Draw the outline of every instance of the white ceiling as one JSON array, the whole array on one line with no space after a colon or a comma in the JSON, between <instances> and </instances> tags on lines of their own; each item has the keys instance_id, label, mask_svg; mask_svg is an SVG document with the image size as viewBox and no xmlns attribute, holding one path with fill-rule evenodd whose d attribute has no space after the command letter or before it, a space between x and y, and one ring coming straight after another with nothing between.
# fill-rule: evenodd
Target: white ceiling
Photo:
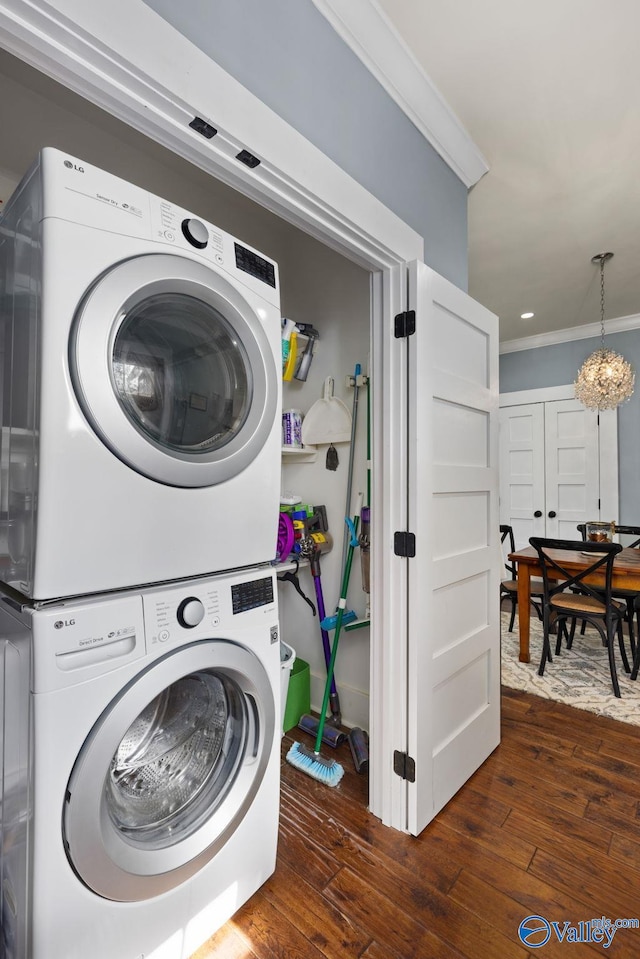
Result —
<instances>
[{"instance_id":1,"label":"white ceiling","mask_svg":"<svg viewBox=\"0 0 640 959\"><path fill-rule=\"evenodd\" d=\"M590 257L611 250L615 258L606 266L606 318L640 314L640 86L640 2L634 0L406 0L376 0L489 162L489 171L469 193L470 293L500 316L501 341L600 321L599 274ZM534 320L519 319L524 311L535 311Z\"/></svg>"}]
</instances>

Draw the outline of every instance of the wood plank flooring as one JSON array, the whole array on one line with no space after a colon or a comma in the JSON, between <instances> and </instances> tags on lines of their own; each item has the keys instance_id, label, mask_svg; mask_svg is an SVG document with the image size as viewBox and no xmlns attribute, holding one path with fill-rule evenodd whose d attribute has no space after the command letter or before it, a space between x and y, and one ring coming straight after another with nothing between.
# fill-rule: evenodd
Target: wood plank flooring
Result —
<instances>
[{"instance_id":1,"label":"wood plank flooring","mask_svg":"<svg viewBox=\"0 0 640 959\"><path fill-rule=\"evenodd\" d=\"M519 923L532 913L572 927L593 917L640 918L640 729L529 695L503 688L501 745L418 839L388 829L366 811L367 779L355 773L347 745L335 753L346 773L337 790L322 786L283 761L280 841L276 874L196 955L194 959L508 959L611 956L635 959L640 955L640 929L618 929L608 949L595 942L559 942L554 933L545 947L527 950L518 938ZM292 738L284 736L283 757Z\"/></svg>"}]
</instances>

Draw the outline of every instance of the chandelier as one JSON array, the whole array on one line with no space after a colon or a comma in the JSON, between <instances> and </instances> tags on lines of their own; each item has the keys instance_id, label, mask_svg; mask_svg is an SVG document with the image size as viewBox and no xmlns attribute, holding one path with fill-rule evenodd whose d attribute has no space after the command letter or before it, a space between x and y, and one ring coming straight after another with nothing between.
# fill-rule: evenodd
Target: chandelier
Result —
<instances>
[{"instance_id":1,"label":"chandelier","mask_svg":"<svg viewBox=\"0 0 640 959\"><path fill-rule=\"evenodd\" d=\"M605 331L604 325L605 299L604 270L605 263L613 257L613 253L608 252L595 255L590 262L599 264L600 270L601 338L600 348L596 350L587 358L579 371L574 385L576 398L588 408L594 410L613 409L632 396L634 389L635 374L630 364L619 354L604 347Z\"/></svg>"}]
</instances>

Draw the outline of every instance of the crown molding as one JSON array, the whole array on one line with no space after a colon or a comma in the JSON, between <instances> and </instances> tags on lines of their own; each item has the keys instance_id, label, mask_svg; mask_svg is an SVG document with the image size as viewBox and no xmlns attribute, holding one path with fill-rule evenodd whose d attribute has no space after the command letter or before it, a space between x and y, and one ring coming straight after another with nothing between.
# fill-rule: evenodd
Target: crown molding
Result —
<instances>
[{"instance_id":1,"label":"crown molding","mask_svg":"<svg viewBox=\"0 0 640 959\"><path fill-rule=\"evenodd\" d=\"M315 6L437 152L469 189L489 170L487 162L441 94L429 78L401 36L374 0L312 0Z\"/></svg>"},{"instance_id":2,"label":"crown molding","mask_svg":"<svg viewBox=\"0 0 640 959\"><path fill-rule=\"evenodd\" d=\"M600 336L601 327L599 322L555 331L501 342L498 353L503 354L539 348L582 339L586 339ZM625 332L640 329L640 313L624 317L606 321L606 333Z\"/></svg>"}]
</instances>

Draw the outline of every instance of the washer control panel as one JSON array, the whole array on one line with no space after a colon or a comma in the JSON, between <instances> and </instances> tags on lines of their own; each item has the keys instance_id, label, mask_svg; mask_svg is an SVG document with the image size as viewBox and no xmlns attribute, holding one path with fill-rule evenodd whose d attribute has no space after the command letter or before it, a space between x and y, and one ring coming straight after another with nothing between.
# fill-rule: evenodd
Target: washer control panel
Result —
<instances>
[{"instance_id":1,"label":"washer control panel","mask_svg":"<svg viewBox=\"0 0 640 959\"><path fill-rule=\"evenodd\" d=\"M244 572L224 577L194 580L187 585L158 587L143 594L144 615L147 640L153 645L188 641L223 633L227 630L277 622L277 598L274 573L264 571Z\"/></svg>"}]
</instances>

